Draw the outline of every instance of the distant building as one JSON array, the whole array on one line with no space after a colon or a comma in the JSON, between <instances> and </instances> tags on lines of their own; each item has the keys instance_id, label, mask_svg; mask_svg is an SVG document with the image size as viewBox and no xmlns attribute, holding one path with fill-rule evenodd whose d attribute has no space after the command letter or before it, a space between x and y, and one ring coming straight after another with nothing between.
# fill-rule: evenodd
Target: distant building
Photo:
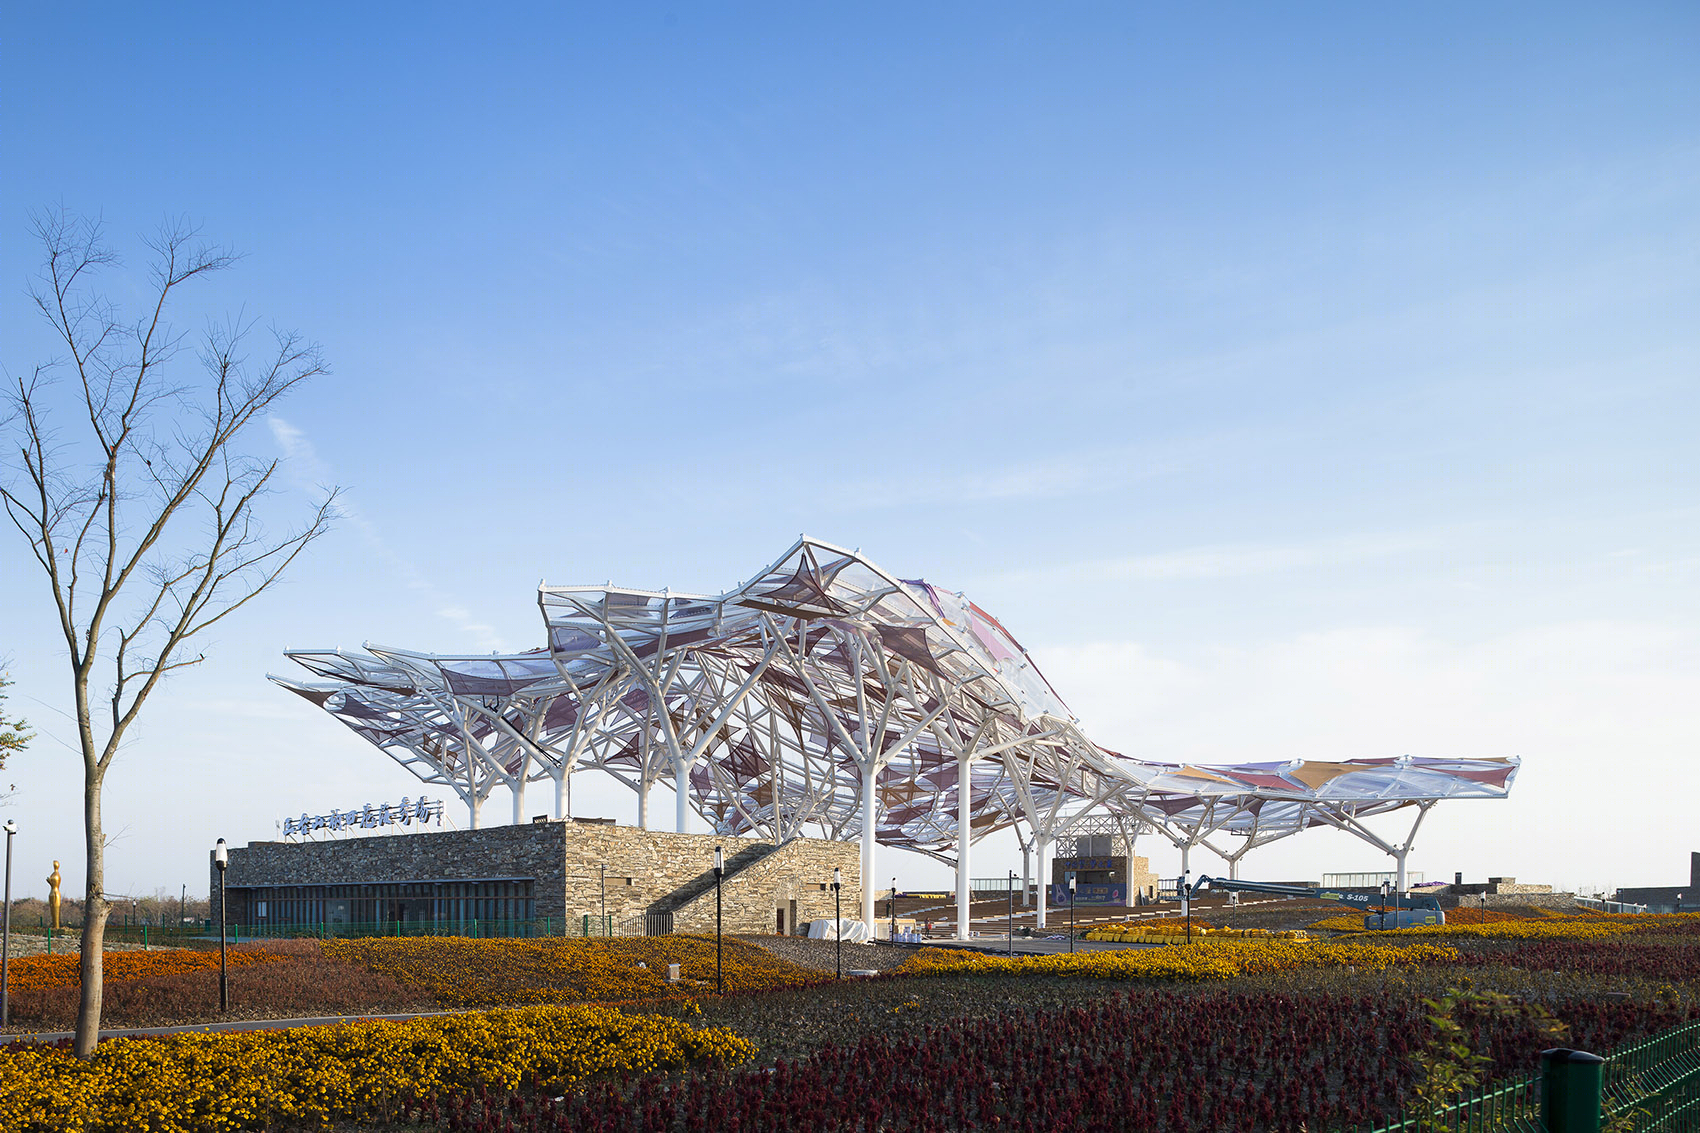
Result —
<instances>
[{"instance_id":1,"label":"distant building","mask_svg":"<svg viewBox=\"0 0 1700 1133\"><path fill-rule=\"evenodd\" d=\"M1692 852L1691 857L1689 883L1685 886L1619 888L1614 897L1616 901L1647 906L1650 912L1661 913L1684 912L1700 912L1700 852Z\"/></svg>"}]
</instances>

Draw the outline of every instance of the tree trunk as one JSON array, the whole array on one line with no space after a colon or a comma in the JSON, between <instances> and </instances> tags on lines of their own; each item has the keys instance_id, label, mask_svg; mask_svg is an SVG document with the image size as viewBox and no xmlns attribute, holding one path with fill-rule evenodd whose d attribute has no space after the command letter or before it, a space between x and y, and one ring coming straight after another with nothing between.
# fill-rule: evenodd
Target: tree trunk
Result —
<instances>
[{"instance_id":1,"label":"tree trunk","mask_svg":"<svg viewBox=\"0 0 1700 1133\"><path fill-rule=\"evenodd\" d=\"M81 993L73 1051L80 1058L91 1058L99 1038L103 991L103 942L109 906L104 896L104 842L101 811L103 772L92 760L85 760L84 800L86 849L86 890L80 959Z\"/></svg>"}]
</instances>

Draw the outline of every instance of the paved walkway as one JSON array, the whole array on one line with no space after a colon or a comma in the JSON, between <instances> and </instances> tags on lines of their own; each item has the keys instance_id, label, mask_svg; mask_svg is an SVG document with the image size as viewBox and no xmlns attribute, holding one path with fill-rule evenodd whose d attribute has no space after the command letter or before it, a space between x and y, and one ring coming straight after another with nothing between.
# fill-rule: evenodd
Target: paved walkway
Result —
<instances>
[{"instance_id":1,"label":"paved walkway","mask_svg":"<svg viewBox=\"0 0 1700 1133\"><path fill-rule=\"evenodd\" d=\"M219 1021L150 1028L104 1029L99 1033L102 1040L117 1037L152 1036L187 1033L234 1032L328 1025L349 1022L380 1020L398 1021L460 1013L447 1011L394 1014L351 1015L281 1019ZM74 1038L74 1031L0 1034L0 1044L20 1041L49 1043Z\"/></svg>"}]
</instances>

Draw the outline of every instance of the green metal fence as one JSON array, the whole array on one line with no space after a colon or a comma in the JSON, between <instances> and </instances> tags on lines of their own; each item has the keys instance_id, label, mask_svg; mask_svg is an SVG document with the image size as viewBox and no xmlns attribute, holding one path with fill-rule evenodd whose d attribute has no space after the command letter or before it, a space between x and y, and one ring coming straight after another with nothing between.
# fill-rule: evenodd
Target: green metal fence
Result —
<instances>
[{"instance_id":1,"label":"green metal fence","mask_svg":"<svg viewBox=\"0 0 1700 1133\"><path fill-rule=\"evenodd\" d=\"M1496 1084L1462 1100L1434 1118L1402 1113L1387 1124L1361 1129L1357 1133L1414 1133L1431 1130L1449 1133L1599 1133L1603 1130L1627 1133L1700 1133L1700 1020L1677 1026L1600 1060L1566 1051L1548 1051L1543 1056L1543 1073L1516 1081Z\"/></svg>"},{"instance_id":2,"label":"green metal fence","mask_svg":"<svg viewBox=\"0 0 1700 1133\"><path fill-rule=\"evenodd\" d=\"M1608 1122L1633 1129L1635 1133L1700 1133L1700 1020L1672 1029L1609 1056L1605 1067L1603 1113Z\"/></svg>"},{"instance_id":3,"label":"green metal fence","mask_svg":"<svg viewBox=\"0 0 1700 1133\"><path fill-rule=\"evenodd\" d=\"M1388 1124L1357 1128L1356 1133L1414 1133L1420 1130L1443 1130L1449 1133L1502 1133L1545 1133L1546 1127L1542 1124L1540 1101L1540 1076L1509 1082L1499 1083L1461 1100L1433 1120L1401 1111Z\"/></svg>"}]
</instances>

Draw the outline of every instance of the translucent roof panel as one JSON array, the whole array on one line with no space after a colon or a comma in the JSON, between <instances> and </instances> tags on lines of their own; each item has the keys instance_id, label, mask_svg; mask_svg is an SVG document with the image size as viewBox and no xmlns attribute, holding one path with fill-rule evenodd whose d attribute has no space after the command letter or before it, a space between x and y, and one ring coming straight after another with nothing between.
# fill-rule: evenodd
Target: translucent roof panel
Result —
<instances>
[{"instance_id":1,"label":"translucent roof panel","mask_svg":"<svg viewBox=\"0 0 1700 1133\"><path fill-rule=\"evenodd\" d=\"M962 767L970 768L969 819L976 836L1011 825L1054 832L1091 813L1165 829L1239 832L1293 829L1439 799L1504 798L1518 769L1516 758L1379 758L1196 765L1120 755L1085 736L1063 698L1001 621L965 596L920 578L900 579L854 551L804 538L746 582L714 596L603 586L541 586L544 649L472 658L386 649L291 652L317 682L278 680L432 782L462 774L465 794L596 769L641 792L683 774L692 804L717 830L785 838L809 828L840 838L859 834L862 783L873 781L879 841L935 852L955 840Z\"/></svg>"}]
</instances>

